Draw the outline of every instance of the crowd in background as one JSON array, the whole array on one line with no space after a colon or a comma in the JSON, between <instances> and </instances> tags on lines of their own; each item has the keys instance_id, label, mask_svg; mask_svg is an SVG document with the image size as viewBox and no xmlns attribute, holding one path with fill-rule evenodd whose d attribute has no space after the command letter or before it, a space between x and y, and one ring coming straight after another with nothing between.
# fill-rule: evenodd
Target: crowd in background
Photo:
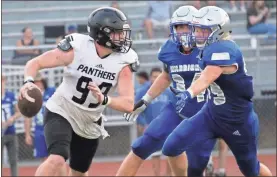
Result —
<instances>
[{"instance_id":1,"label":"crowd in background","mask_svg":"<svg viewBox=\"0 0 277 177\"><path fill-rule=\"evenodd\" d=\"M276 39L276 24L270 24L268 20L271 14L270 8L274 6L274 3L267 1L246 1L242 0L238 1L233 1L229 0L229 12L234 12L241 11L246 13L246 19L247 23L246 27L248 32L253 35L260 34L268 34L269 39ZM165 30L164 37L168 37L169 33L169 29L170 17L174 9L171 1L148 1L148 10L142 25L144 28L148 39L152 39L155 38L155 29L161 29L161 28ZM26 46L36 46L43 43L43 41L38 41L33 34L31 27L24 27L21 32L22 32L22 38L17 41L16 44L17 47ZM15 50L14 53L13 60L24 60L25 62L37 55L41 54L42 51L37 49L27 49L23 50ZM193 5L199 9L203 6L210 5L217 5L217 1L194 1ZM79 31L76 24L71 24L66 27L65 31L65 35ZM117 1L113 1L110 6L112 7L120 9L120 7ZM60 36L56 39L56 43L60 41L64 36ZM131 24L131 20L129 23Z\"/></svg>"}]
</instances>

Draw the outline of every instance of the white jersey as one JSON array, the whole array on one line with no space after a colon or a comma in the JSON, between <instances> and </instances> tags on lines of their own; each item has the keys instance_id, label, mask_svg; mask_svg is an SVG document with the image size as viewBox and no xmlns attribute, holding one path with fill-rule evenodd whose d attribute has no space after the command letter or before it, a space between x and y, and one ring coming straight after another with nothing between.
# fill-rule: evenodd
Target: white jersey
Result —
<instances>
[{"instance_id":1,"label":"white jersey","mask_svg":"<svg viewBox=\"0 0 277 177\"><path fill-rule=\"evenodd\" d=\"M90 139L96 139L102 135L104 139L108 134L104 129L104 123L102 118L102 125L100 126L96 123L102 115L102 113L106 107L99 103L87 87L89 82L95 82L104 94L108 94L112 93L117 85L119 74L123 67L133 63L138 62L138 56L134 50L130 49L128 53L113 53L102 60L98 55L95 46L94 41L90 36L76 33L70 35L70 43L74 51L74 59L72 63L64 68L64 74L62 82L53 95L48 101L46 105L47 109L62 116L69 121L75 133L83 137Z\"/></svg>"}]
</instances>

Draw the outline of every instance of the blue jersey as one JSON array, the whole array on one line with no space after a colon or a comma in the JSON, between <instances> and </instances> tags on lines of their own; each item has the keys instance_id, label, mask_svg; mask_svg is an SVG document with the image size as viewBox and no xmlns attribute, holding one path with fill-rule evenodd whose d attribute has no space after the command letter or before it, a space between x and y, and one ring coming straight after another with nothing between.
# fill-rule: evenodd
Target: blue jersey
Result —
<instances>
[{"instance_id":1,"label":"blue jersey","mask_svg":"<svg viewBox=\"0 0 277 177\"><path fill-rule=\"evenodd\" d=\"M35 131L38 132L43 132L43 117L44 113L45 105L48 99L52 96L55 91L55 88L48 88L44 91L43 96L43 105L41 109L37 115L36 115L34 119L35 123Z\"/></svg>"},{"instance_id":2,"label":"blue jersey","mask_svg":"<svg viewBox=\"0 0 277 177\"><path fill-rule=\"evenodd\" d=\"M2 106L2 122L4 122L8 120L13 114L14 116L15 111L14 109L16 101L15 96L13 92L10 92L6 91L4 96L2 98L2 102L1 100ZM15 134L15 128L14 124L10 126L2 133L7 134Z\"/></svg>"},{"instance_id":3,"label":"blue jersey","mask_svg":"<svg viewBox=\"0 0 277 177\"><path fill-rule=\"evenodd\" d=\"M173 99L174 96L170 89L166 89L166 90L153 100L151 102L147 107L139 116L145 120L146 124L150 124L151 121L157 117L168 103L169 101ZM136 95L136 101L140 100L147 92L149 88L150 88L152 84L149 81L148 83L144 85L141 89L139 89Z\"/></svg>"},{"instance_id":4,"label":"blue jersey","mask_svg":"<svg viewBox=\"0 0 277 177\"><path fill-rule=\"evenodd\" d=\"M246 74L245 62L241 51L236 43L232 41L228 40L222 40L205 47L199 57L199 63L201 68L204 69L207 65L226 66L237 65L238 69L235 73L229 74L221 74L209 88L209 95L208 106L210 111L214 118L221 119L230 122L243 122L245 117L247 118L249 113L253 108L252 98L254 93L253 88L252 77Z\"/></svg>"},{"instance_id":5,"label":"blue jersey","mask_svg":"<svg viewBox=\"0 0 277 177\"><path fill-rule=\"evenodd\" d=\"M158 55L159 60L163 62L167 68L173 83L173 87L181 91L184 91L189 88L192 82L199 78L201 70L199 66L197 57L200 51L195 47L190 54L184 54L180 52L180 48L174 43L169 39L161 48ZM187 104L185 108L182 110L181 114L187 117L191 117L197 113L201 109L205 102L205 91L196 97L192 99L190 104ZM174 103L177 102L175 98L171 101Z\"/></svg>"}]
</instances>

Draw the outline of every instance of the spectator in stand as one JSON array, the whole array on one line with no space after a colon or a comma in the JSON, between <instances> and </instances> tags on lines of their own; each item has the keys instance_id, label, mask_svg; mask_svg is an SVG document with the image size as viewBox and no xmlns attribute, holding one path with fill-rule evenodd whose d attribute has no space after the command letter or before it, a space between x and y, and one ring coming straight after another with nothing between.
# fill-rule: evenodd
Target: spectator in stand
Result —
<instances>
[{"instance_id":1,"label":"spectator in stand","mask_svg":"<svg viewBox=\"0 0 277 177\"><path fill-rule=\"evenodd\" d=\"M153 38L153 28L163 27L164 28L167 30L169 29L170 18L171 14L171 2L169 1L148 1L148 5L149 7L146 19L144 21L144 26L146 30L148 38L151 39ZM169 30L168 33L169 35Z\"/></svg>"},{"instance_id":2,"label":"spectator in stand","mask_svg":"<svg viewBox=\"0 0 277 177\"><path fill-rule=\"evenodd\" d=\"M268 34L268 38L271 39L275 39L276 41L276 25L267 23L267 21L270 15L270 11L268 7L265 6L265 2L263 1L253 1L251 7L247 9L247 29L250 34Z\"/></svg>"},{"instance_id":3,"label":"spectator in stand","mask_svg":"<svg viewBox=\"0 0 277 177\"><path fill-rule=\"evenodd\" d=\"M21 117L21 115L16 104L16 100L15 96L13 92L9 92L5 90L6 77L2 75L1 77L2 81L2 88L1 93L2 97L1 101L2 107L1 105L2 113L2 119L1 123L2 127L1 133L2 137L2 142L1 149L3 150L5 145L7 149L10 167L11 172L11 176L18 176L18 168L17 164L18 152L18 141L15 129L15 125L14 124L17 119ZM3 163L3 154L1 154L2 161Z\"/></svg>"},{"instance_id":4,"label":"spectator in stand","mask_svg":"<svg viewBox=\"0 0 277 177\"><path fill-rule=\"evenodd\" d=\"M22 39L21 39L16 42L16 46L18 47L29 46L37 46L39 45L39 41L35 39L34 40L32 29L30 27L26 27L22 29L23 36ZM21 50L15 50L13 59L18 59L18 58L22 57L30 59L40 54L42 52L38 49L25 49Z\"/></svg>"},{"instance_id":5,"label":"spectator in stand","mask_svg":"<svg viewBox=\"0 0 277 177\"><path fill-rule=\"evenodd\" d=\"M230 0L230 5L231 11L235 12L239 10L238 9L236 5L236 1L232 0ZM244 0L240 0L240 9L242 12L246 12L245 3L245 1Z\"/></svg>"},{"instance_id":6,"label":"spectator in stand","mask_svg":"<svg viewBox=\"0 0 277 177\"><path fill-rule=\"evenodd\" d=\"M210 6L215 6L216 5L215 1L207 1L209 0L205 1L195 0L193 6L198 9L199 9L203 6L201 6L201 2L205 3L204 7L205 6L207 5Z\"/></svg>"},{"instance_id":7,"label":"spectator in stand","mask_svg":"<svg viewBox=\"0 0 277 177\"><path fill-rule=\"evenodd\" d=\"M119 5L117 1L112 1L111 6L112 7L118 9L120 9Z\"/></svg>"},{"instance_id":8,"label":"spectator in stand","mask_svg":"<svg viewBox=\"0 0 277 177\"><path fill-rule=\"evenodd\" d=\"M66 34L67 35L74 33L77 33L78 32L78 28L77 25L73 24L72 24L68 26ZM64 37L65 36L61 36L56 39L56 44L58 44Z\"/></svg>"}]
</instances>

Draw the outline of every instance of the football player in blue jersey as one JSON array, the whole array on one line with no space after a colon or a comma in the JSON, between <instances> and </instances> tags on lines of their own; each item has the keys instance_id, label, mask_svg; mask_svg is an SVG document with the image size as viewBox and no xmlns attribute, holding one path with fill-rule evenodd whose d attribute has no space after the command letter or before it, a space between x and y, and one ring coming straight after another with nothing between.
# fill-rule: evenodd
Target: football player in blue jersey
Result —
<instances>
[{"instance_id":1,"label":"football player in blue jersey","mask_svg":"<svg viewBox=\"0 0 277 177\"><path fill-rule=\"evenodd\" d=\"M200 70L197 58L199 51L190 41L191 30L189 24L191 22L193 11L194 13L198 10L192 6L181 6L173 14L171 19L170 26L171 34L172 38L167 41L161 48L158 55L159 60L164 63L164 70L155 81L147 92L140 101L137 102L132 113L125 114L125 118L128 120L135 120L140 113L144 111L151 102L154 99L162 93L173 82L173 87L180 91L185 91L190 86L193 81L197 79L200 74ZM143 135L136 140L132 145L132 150L125 159L121 165L117 173L117 176L134 176L142 163L146 159L153 153L161 149L168 135L181 123L184 117L191 117L199 111L205 102L205 98L204 95L200 95L191 100L191 105L182 111L183 118L180 117L175 111L175 106L176 100L175 95L160 112L159 116L152 121L145 131ZM174 166L179 171L175 171L175 175L180 176L186 175L187 167L187 159L185 153L181 153L176 157L172 158L170 166ZM197 154L202 152L200 147L194 147L196 150L187 153L190 168L191 163L198 163L194 159Z\"/></svg>"},{"instance_id":2,"label":"football player in blue jersey","mask_svg":"<svg viewBox=\"0 0 277 177\"><path fill-rule=\"evenodd\" d=\"M252 101L253 93L253 88L252 77L248 75L245 66L245 62L243 58L242 53L237 44L231 40L231 31L228 27L230 22L228 14L222 9L215 6L207 6L202 8L194 15L192 23L193 29L192 35L195 40L197 47L201 49L199 56L199 64L202 70L201 75L187 90L177 95L176 112L182 114L182 109L190 108L191 103L193 99L206 90L208 91L209 98L207 102L197 114L190 118L183 121L168 137L164 144L162 151L166 156L177 157L185 150L189 150L190 147L201 146L205 146L207 151L202 153L209 156L213 148L217 138L222 138L227 144L233 153L240 169L244 176L272 176L270 170L263 164L258 162L257 155L257 148L259 129L259 122L258 117L254 110ZM205 157L201 159L197 159L198 165L188 170L188 176L202 176L204 170L208 161ZM173 167L173 171L179 170Z\"/></svg>"},{"instance_id":3,"label":"football player in blue jersey","mask_svg":"<svg viewBox=\"0 0 277 177\"><path fill-rule=\"evenodd\" d=\"M25 140L26 144L30 145L34 144L34 157L37 158L45 159L48 155L47 148L45 140L43 124L43 118L46 101L54 94L55 90L56 89L52 87L48 87L46 80L44 79L40 73L35 77L34 82L42 92L43 96L43 105L41 109L38 114L33 118L35 119L26 118L25 121ZM67 172L66 165L64 165L60 170L61 171L55 175L59 176L66 176ZM33 120L35 124L34 133L34 142L33 144L31 133L32 120Z\"/></svg>"},{"instance_id":4,"label":"football player in blue jersey","mask_svg":"<svg viewBox=\"0 0 277 177\"><path fill-rule=\"evenodd\" d=\"M3 151L4 145L7 149L7 150L9 161L11 172L11 176L18 176L18 168L17 164L18 152L18 141L17 137L14 123L17 119L21 117L21 115L16 104L16 100L15 96L13 92L7 91L5 90L6 80L6 76L2 75L1 78L2 88L1 93L2 97L1 101L2 107L1 105L2 115L2 120L1 122L2 128L1 132L2 136L2 144L1 146ZM3 163L3 155L1 155L2 161Z\"/></svg>"}]
</instances>

